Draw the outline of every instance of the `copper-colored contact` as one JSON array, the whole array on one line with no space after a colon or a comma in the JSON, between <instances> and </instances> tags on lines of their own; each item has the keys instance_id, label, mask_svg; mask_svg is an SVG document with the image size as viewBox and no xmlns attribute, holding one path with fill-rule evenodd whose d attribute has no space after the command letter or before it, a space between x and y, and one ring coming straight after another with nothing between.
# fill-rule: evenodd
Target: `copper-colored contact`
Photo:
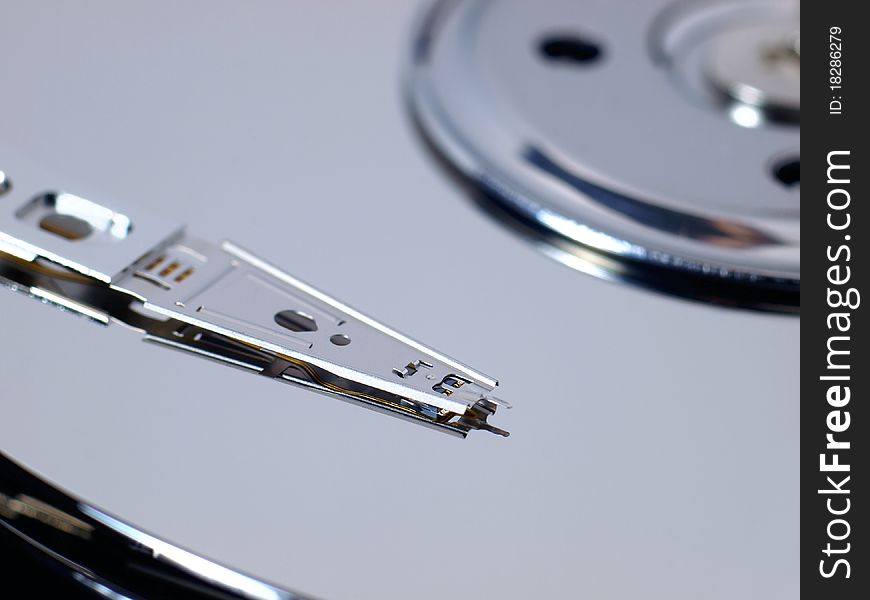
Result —
<instances>
[{"instance_id":1,"label":"copper-colored contact","mask_svg":"<svg viewBox=\"0 0 870 600\"><path fill-rule=\"evenodd\" d=\"M175 282L180 283L182 282L192 274L194 269L190 267L186 269L175 278Z\"/></svg>"},{"instance_id":2,"label":"copper-colored contact","mask_svg":"<svg viewBox=\"0 0 870 600\"><path fill-rule=\"evenodd\" d=\"M162 270L158 273L160 277L166 277L176 270L181 265L177 261L173 261Z\"/></svg>"}]
</instances>

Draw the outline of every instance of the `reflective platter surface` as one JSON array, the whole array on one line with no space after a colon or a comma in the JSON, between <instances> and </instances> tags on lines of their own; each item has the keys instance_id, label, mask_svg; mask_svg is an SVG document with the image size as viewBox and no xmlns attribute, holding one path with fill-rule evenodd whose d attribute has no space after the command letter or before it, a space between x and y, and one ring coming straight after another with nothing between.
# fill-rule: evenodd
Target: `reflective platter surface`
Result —
<instances>
[{"instance_id":1,"label":"reflective platter surface","mask_svg":"<svg viewBox=\"0 0 870 600\"><path fill-rule=\"evenodd\" d=\"M503 598L558 597L695 599L794 598L798 591L798 320L793 317L735 310L677 299L583 275L549 258L483 212L438 168L413 125L400 82L417 14L406 2L383 0L337 7L325 2L193 2L137 5L98 0L85 6L61 1L17 3L0 38L4 85L0 110L3 147L21 152L0 167L14 180L16 159L40 164L80 196L140 206L204 234L230 238L374 317L500 379L500 394L515 406L499 420L512 436L470 435L465 441L308 392L142 343L118 326L101 327L0 289L0 448L30 469L104 511L197 553L281 586L322 598ZM626 3L625 14L640 14L647 2Z\"/></svg>"}]
</instances>

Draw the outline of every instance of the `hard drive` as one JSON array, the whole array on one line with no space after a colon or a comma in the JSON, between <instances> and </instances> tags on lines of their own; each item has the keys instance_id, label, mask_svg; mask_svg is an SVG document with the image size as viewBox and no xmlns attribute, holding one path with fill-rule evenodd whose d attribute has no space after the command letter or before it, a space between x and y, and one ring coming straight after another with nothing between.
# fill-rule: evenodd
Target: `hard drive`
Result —
<instances>
[{"instance_id":1,"label":"hard drive","mask_svg":"<svg viewBox=\"0 0 870 600\"><path fill-rule=\"evenodd\" d=\"M25 295L0 288L0 509L6 566L26 550L75 587L108 597L379 598L792 598L798 593L799 255L799 12L792 3L754 1L456 1L335 3L301 2L69 3L49 0L4 6L0 156L0 279ZM276 291L274 280L233 295L233 310L254 310L272 290L309 307L265 325L224 315L242 331L218 358L140 342L138 320L124 320L90 295L46 295L35 272L51 278L81 257L142 270L157 241L125 264L125 246L91 235L67 252L20 255L49 230L35 215L63 204L93 226L102 215L152 215L204 238L234 240L218 247L293 287ZM384 377L346 385L303 374L280 387L242 357L273 351L275 326L323 338L337 364L377 363ZM384 345L365 346L345 360L343 327L381 327L380 332L427 354L406 363ZM203 312L176 305L167 317L205 328ZM133 218L123 237L150 240L149 219ZM124 286L109 277L100 284L113 295ZM369 338L347 335L348 353ZM419 397L401 390L423 381ZM328 321L320 301L337 311Z\"/></svg>"}]
</instances>

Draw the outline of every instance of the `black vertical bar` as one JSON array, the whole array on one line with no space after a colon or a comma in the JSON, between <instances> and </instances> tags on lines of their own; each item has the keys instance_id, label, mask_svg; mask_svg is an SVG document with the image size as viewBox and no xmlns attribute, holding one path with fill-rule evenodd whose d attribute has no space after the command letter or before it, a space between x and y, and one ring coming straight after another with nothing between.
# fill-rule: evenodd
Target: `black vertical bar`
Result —
<instances>
[{"instance_id":1,"label":"black vertical bar","mask_svg":"<svg viewBox=\"0 0 870 600\"><path fill-rule=\"evenodd\" d=\"M865 114L870 108L867 79L870 68L870 28L864 2L836 0L805 2L802 7L801 63L802 93L801 127L803 140L801 193L802 197L801 404L801 585L803 597L837 599L870 598L870 533L868 527L870 477L866 457L870 440L868 384L870 365L865 349L868 331L862 295L870 262L866 238L870 236L870 163L867 139L870 133Z\"/></svg>"}]
</instances>

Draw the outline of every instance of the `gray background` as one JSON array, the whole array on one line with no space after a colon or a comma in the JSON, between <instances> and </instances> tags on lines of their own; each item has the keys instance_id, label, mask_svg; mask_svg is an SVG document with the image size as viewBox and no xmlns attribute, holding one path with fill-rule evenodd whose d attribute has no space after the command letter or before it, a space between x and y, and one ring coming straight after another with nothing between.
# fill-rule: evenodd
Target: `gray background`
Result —
<instances>
[{"instance_id":1,"label":"gray background","mask_svg":"<svg viewBox=\"0 0 870 600\"><path fill-rule=\"evenodd\" d=\"M435 168L408 124L399 89L400 66L413 10L401 1L116 3L108 2L2 2L0 123L3 143L71 183L68 190L108 204L144 206L215 239L227 236L367 313L500 379L502 395L516 406L493 421L513 432L508 440L478 432L463 441L347 404L148 345L118 326L105 329L11 293L0 293L0 444L5 451L87 500L180 545L288 587L327 598L560 597L615 598L794 598L798 593L798 319L731 311L680 301L593 279L554 263L483 215Z\"/></svg>"}]
</instances>

